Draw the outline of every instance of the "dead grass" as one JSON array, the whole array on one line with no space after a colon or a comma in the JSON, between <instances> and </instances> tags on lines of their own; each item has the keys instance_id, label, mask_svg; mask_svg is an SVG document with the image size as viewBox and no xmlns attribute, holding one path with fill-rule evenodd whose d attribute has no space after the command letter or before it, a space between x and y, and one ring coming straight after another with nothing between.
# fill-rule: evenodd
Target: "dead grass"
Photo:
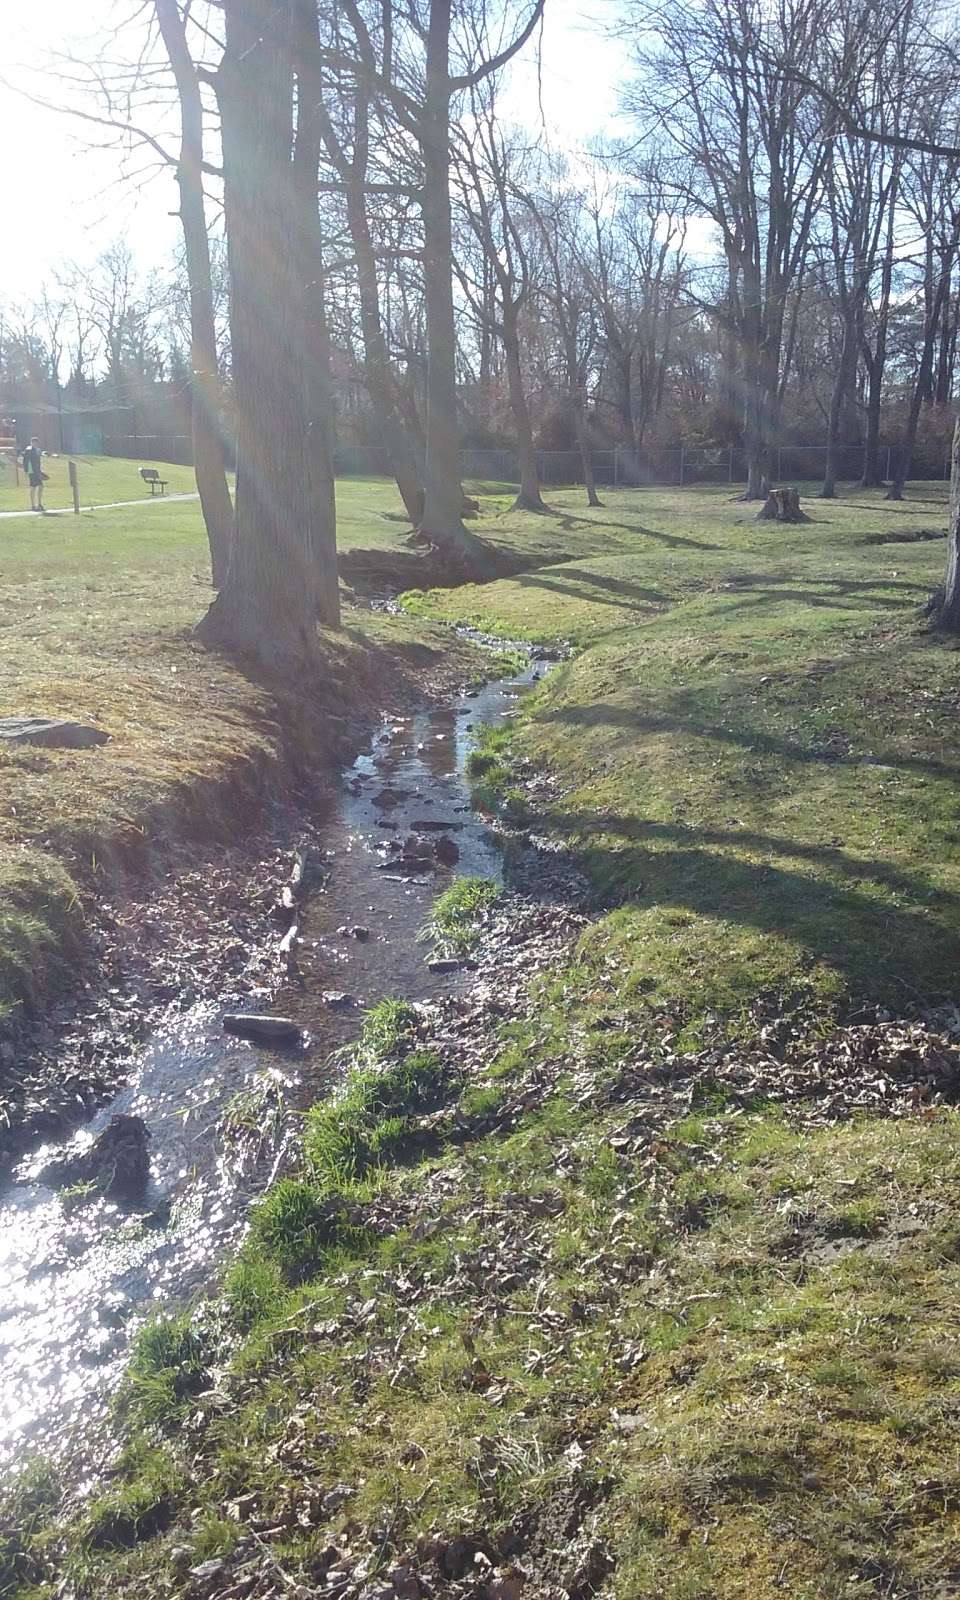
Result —
<instances>
[{"instance_id":1,"label":"dead grass","mask_svg":"<svg viewBox=\"0 0 960 1600\"><path fill-rule=\"evenodd\" d=\"M183 834L216 836L267 781L299 712L238 665L197 647L190 632L210 600L205 541L197 504L149 505L120 509L74 517L0 521L0 715L41 714L92 722L110 734L109 744L85 752L0 747L0 1014L18 1016L57 989L84 943L84 904L121 866L142 864L150 852ZM458 655L465 664L469 651L443 630L347 607L345 633L324 637L323 712L345 716L374 702L383 652L399 649L400 675L428 675ZM378 503L389 499L383 484L369 489L373 508L363 512L368 485L341 485L344 531L378 523ZM114 461L90 464L104 477L104 493L136 464ZM383 555L403 529L383 520Z\"/></svg>"}]
</instances>

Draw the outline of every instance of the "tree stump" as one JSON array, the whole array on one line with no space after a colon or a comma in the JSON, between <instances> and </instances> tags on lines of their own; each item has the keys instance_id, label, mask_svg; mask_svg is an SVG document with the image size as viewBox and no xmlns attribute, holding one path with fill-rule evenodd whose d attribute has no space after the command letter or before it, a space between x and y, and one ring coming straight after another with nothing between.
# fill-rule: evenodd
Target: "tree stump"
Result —
<instances>
[{"instance_id":1,"label":"tree stump","mask_svg":"<svg viewBox=\"0 0 960 1600\"><path fill-rule=\"evenodd\" d=\"M794 487L784 487L771 490L765 503L757 515L757 520L773 520L786 523L800 523L809 521L807 515L801 510L799 500L799 490Z\"/></svg>"}]
</instances>

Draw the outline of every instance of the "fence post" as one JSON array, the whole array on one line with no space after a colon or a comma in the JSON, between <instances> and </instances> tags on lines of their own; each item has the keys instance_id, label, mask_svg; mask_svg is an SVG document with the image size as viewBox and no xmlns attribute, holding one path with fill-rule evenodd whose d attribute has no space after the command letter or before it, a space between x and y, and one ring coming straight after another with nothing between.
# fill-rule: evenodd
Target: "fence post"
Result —
<instances>
[{"instance_id":1,"label":"fence post","mask_svg":"<svg viewBox=\"0 0 960 1600\"><path fill-rule=\"evenodd\" d=\"M732 485L733 481L733 447L731 444L728 448L728 485Z\"/></svg>"},{"instance_id":2,"label":"fence post","mask_svg":"<svg viewBox=\"0 0 960 1600\"><path fill-rule=\"evenodd\" d=\"M68 461L68 471L69 481L72 493L74 514L79 514L80 510L79 497L78 474L76 462L72 459Z\"/></svg>"},{"instance_id":3,"label":"fence post","mask_svg":"<svg viewBox=\"0 0 960 1600\"><path fill-rule=\"evenodd\" d=\"M616 443L614 446L614 488L619 487L619 447Z\"/></svg>"},{"instance_id":4,"label":"fence post","mask_svg":"<svg viewBox=\"0 0 960 1600\"><path fill-rule=\"evenodd\" d=\"M679 483L679 487L684 487L685 471L685 447L681 443L680 450Z\"/></svg>"}]
</instances>

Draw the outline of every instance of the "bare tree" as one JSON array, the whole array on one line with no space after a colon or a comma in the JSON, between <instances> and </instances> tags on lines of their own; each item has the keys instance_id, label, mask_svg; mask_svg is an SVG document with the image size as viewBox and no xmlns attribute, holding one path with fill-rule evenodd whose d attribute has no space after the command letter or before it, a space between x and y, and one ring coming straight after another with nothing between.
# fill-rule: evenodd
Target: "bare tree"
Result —
<instances>
[{"instance_id":1,"label":"bare tree","mask_svg":"<svg viewBox=\"0 0 960 1600\"><path fill-rule=\"evenodd\" d=\"M198 630L205 640L252 654L265 664L280 665L315 654L317 619L336 625L339 619L332 495L320 492L311 456L328 445L328 418L315 412L323 402L310 368L317 355L316 295L322 269L312 230L305 230L302 209L304 174L296 170L294 107L309 120L315 81L296 53L304 20L290 4L278 6L270 0L230 0L225 8L226 46L214 78L221 114L225 214L231 293L231 361L239 456L235 539L227 578ZM301 164L312 164L319 143L314 128L301 121ZM291 62L300 59L298 81Z\"/></svg>"},{"instance_id":2,"label":"bare tree","mask_svg":"<svg viewBox=\"0 0 960 1600\"><path fill-rule=\"evenodd\" d=\"M524 202L524 165L530 155L523 139L506 136L500 129L492 83L473 97L472 114L457 144L460 202L481 251L482 276L479 283L470 277L463 262L458 272L484 333L492 333L502 344L520 468L520 484L514 510L544 511L530 410L525 390L521 346L522 319L531 304L535 286L530 253L528 209Z\"/></svg>"},{"instance_id":3,"label":"bare tree","mask_svg":"<svg viewBox=\"0 0 960 1600\"><path fill-rule=\"evenodd\" d=\"M154 0L157 22L177 88L180 116L181 144L176 168L189 296L191 404L191 421L196 481L210 547L213 585L219 589L227 578L233 535L233 511L226 479L226 459L221 420L221 403L210 251L203 188L204 154L204 113L199 76L188 43L184 12L177 0Z\"/></svg>"},{"instance_id":4,"label":"bare tree","mask_svg":"<svg viewBox=\"0 0 960 1600\"><path fill-rule=\"evenodd\" d=\"M334 35L328 55L330 65L349 72L389 107L399 126L416 142L423 171L419 193L423 248L423 286L427 338L425 483L421 534L460 563L481 571L487 566L484 545L463 526L459 467L456 370L457 350L453 287L450 176L451 117L454 100L496 73L512 59L532 35L542 15L544 0L533 0L526 19L511 36L511 12L501 15L502 48L489 43L490 18L481 0L457 14L455 32L452 0L420 0L402 9L391 0L384 0L372 24L363 13L360 0L344 0L341 10L353 33L352 51Z\"/></svg>"},{"instance_id":5,"label":"bare tree","mask_svg":"<svg viewBox=\"0 0 960 1600\"><path fill-rule=\"evenodd\" d=\"M578 237L584 199L576 190L568 189L539 197L536 215L544 255L543 294L549 308L560 350L563 379L582 465L589 506L598 508L601 504L596 490L591 442L587 426L586 400L598 342L598 314L595 300L582 268L582 240Z\"/></svg>"},{"instance_id":6,"label":"bare tree","mask_svg":"<svg viewBox=\"0 0 960 1600\"><path fill-rule=\"evenodd\" d=\"M821 188L826 151L822 112L815 96L781 63L814 61L822 12L816 0L787 0L771 12L757 0L702 0L694 9L679 0L671 0L645 17L657 43L652 49L643 38L636 49L640 74L628 98L635 114L660 127L675 155L674 180L678 195L710 216L718 229L727 270L727 294L715 311L737 343L748 469L747 498L764 497L771 483L773 445L778 441L788 303L804 269Z\"/></svg>"}]
</instances>

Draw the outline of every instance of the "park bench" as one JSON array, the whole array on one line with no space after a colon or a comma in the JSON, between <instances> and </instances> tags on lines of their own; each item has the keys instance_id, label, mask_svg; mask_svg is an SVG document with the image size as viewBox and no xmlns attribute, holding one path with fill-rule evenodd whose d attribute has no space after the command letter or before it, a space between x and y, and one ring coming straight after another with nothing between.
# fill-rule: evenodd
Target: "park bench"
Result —
<instances>
[{"instance_id":1,"label":"park bench","mask_svg":"<svg viewBox=\"0 0 960 1600\"><path fill-rule=\"evenodd\" d=\"M150 485L152 498L159 487L160 495L164 494L169 481L161 479L157 470L153 468L140 467L139 474L144 482Z\"/></svg>"}]
</instances>

